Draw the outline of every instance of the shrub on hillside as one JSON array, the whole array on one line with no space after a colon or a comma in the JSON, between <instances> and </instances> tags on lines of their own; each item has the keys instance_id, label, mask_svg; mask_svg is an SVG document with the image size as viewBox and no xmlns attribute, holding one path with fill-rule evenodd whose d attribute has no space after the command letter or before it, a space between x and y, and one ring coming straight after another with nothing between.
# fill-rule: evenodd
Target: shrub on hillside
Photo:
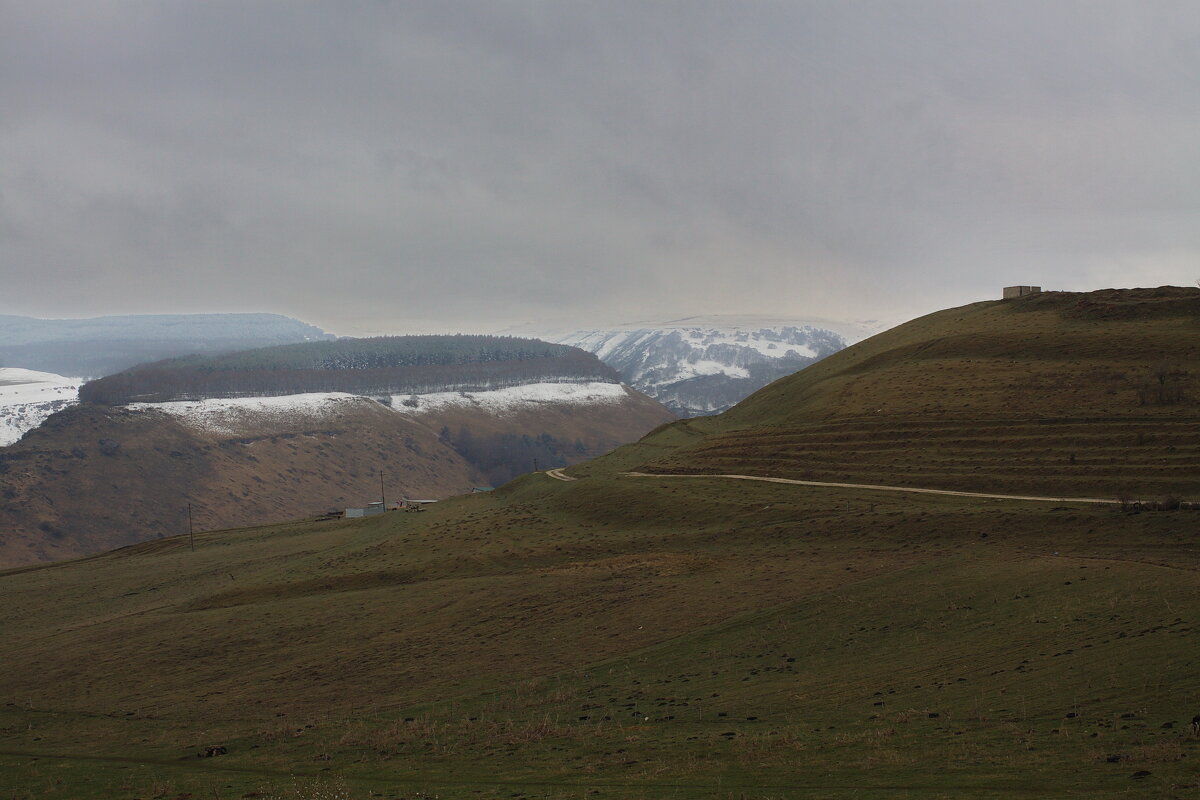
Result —
<instances>
[{"instance_id":1,"label":"shrub on hillside","mask_svg":"<svg viewBox=\"0 0 1200 800\"><path fill-rule=\"evenodd\" d=\"M1178 365L1163 363L1156 367L1151 378L1138 389L1138 396L1140 405L1168 405L1177 404L1187 399L1186 388L1190 381L1190 373Z\"/></svg>"}]
</instances>

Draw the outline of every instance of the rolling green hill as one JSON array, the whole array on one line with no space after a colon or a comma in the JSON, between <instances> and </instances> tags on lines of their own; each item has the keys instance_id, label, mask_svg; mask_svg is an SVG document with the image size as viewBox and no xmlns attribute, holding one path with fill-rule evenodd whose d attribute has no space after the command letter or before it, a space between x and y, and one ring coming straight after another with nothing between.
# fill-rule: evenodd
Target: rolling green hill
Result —
<instances>
[{"instance_id":1,"label":"rolling green hill","mask_svg":"<svg viewBox=\"0 0 1200 800\"><path fill-rule=\"evenodd\" d=\"M0 785L13 798L897 798L1194 797L1200 744L1189 723L1200 710L1200 542L1195 511L1122 513L1117 506L956 497L734 481L718 477L632 477L623 473L647 463L713 470L711 441L738 431L829 423L855 415L848 386L895 383L896 424L921 417L917 386L995 386L993 364L977 355L910 362L893 354L932 321L950 336L990 314L993 335L1064 312L1032 305L979 304L910 323L764 390L721 418L667 425L637 444L566 471L572 482L530 474L493 493L451 499L426 511L351 522L299 523L225 531L148 542L92 558L0 573L0 630L7 655L0 676ZM1185 401L1142 407L1135 400L1127 416L1187 424ZM1129 318L1087 320L1098 348L1109 331L1125 335ZM1072 361L1027 344L1028 358L1050 372ZM946 360L979 362L976 382L942 367ZM988 393L977 388L952 413L977 414ZM1097 419L1121 418L1114 399L1087 412ZM1155 353L1191 369L1186 338L1176 352ZM748 473L764 465L728 459L719 471ZM1031 398L1010 415L1037 420L1040 406ZM1184 332L1187 321L1167 314L1159 322ZM1004 462L979 448L987 471ZM1136 462L1118 480L1140 481Z\"/></svg>"},{"instance_id":2,"label":"rolling green hill","mask_svg":"<svg viewBox=\"0 0 1200 800\"><path fill-rule=\"evenodd\" d=\"M1200 496L1200 289L1166 287L1158 289L1110 290L1088 293L1045 293L941 311L889 330L763 389L721 417L680 422L673 434L687 436L682 447L647 464L650 471L720 473L736 472L815 480L907 485L971 491L1145 497Z\"/></svg>"}]
</instances>

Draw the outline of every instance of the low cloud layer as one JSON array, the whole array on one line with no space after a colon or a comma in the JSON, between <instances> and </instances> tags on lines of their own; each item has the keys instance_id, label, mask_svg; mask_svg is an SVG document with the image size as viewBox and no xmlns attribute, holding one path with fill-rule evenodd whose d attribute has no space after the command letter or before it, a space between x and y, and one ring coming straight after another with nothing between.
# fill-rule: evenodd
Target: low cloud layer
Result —
<instances>
[{"instance_id":1,"label":"low cloud layer","mask_svg":"<svg viewBox=\"0 0 1200 800\"><path fill-rule=\"evenodd\" d=\"M593 324L718 313L893 319L996 295L1004 283L1071 289L1195 282L1200 275L1200 9L1195 2L958 2L474 2L0 2L0 313L82 317L110 313L262 310L291 314L341 333L492 329L527 321L573 319Z\"/></svg>"}]
</instances>

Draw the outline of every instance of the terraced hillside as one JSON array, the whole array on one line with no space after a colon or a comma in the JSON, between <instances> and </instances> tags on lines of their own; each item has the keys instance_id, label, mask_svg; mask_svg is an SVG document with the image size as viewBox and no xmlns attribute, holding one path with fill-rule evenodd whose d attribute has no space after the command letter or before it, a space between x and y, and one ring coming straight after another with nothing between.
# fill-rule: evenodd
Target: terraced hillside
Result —
<instances>
[{"instance_id":1,"label":"terraced hillside","mask_svg":"<svg viewBox=\"0 0 1200 800\"><path fill-rule=\"evenodd\" d=\"M1047 293L941 311L880 334L758 392L720 418L679 423L675 434L690 440L673 453L650 460L649 471L723 473L738 471L794 478L994 491L1147 496L1200 496L1200 290L1168 287L1159 289L1111 290L1088 293Z\"/></svg>"}]
</instances>

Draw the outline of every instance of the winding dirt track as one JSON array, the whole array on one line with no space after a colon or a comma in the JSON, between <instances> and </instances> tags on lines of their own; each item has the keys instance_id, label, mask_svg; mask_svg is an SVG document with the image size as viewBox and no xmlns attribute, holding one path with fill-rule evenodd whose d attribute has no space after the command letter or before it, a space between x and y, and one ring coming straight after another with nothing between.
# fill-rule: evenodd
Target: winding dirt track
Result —
<instances>
[{"instance_id":1,"label":"winding dirt track","mask_svg":"<svg viewBox=\"0 0 1200 800\"><path fill-rule=\"evenodd\" d=\"M625 476L647 478L700 478L746 480L829 488L841 488L901 492L990 499L1043 502L1101 504L1117 505L1120 501L1112 499L1032 496L982 493L883 485L825 482L731 474L706 475L702 474L655 474L635 472L620 473Z\"/></svg>"},{"instance_id":2,"label":"winding dirt track","mask_svg":"<svg viewBox=\"0 0 1200 800\"><path fill-rule=\"evenodd\" d=\"M557 480L569 482L579 480L562 472L563 468L557 468L555 469L546 470L545 474Z\"/></svg>"}]
</instances>

